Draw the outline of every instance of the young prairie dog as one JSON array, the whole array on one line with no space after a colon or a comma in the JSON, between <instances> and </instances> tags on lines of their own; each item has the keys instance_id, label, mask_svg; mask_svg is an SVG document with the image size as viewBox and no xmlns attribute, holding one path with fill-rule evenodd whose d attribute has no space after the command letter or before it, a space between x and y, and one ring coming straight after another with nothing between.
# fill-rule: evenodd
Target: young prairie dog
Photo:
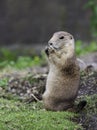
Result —
<instances>
[{"instance_id":1,"label":"young prairie dog","mask_svg":"<svg viewBox=\"0 0 97 130\"><path fill-rule=\"evenodd\" d=\"M47 78L46 89L43 95L43 101L45 108L45 109L53 111L61 111L65 110L70 109L74 106L74 102L78 92L79 87L80 75L80 71L77 59L76 60L75 49L75 45L73 36L69 33L62 31L54 33L54 34L50 40L49 39L48 45L45 50L45 52L48 58L49 66L49 73Z\"/></svg>"}]
</instances>

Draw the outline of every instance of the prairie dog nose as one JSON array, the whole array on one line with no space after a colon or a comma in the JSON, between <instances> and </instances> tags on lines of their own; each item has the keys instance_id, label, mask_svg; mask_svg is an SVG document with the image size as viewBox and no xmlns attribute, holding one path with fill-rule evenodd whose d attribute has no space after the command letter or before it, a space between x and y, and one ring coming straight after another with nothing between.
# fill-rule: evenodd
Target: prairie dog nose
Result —
<instances>
[{"instance_id":1,"label":"prairie dog nose","mask_svg":"<svg viewBox=\"0 0 97 130\"><path fill-rule=\"evenodd\" d=\"M53 45L53 43L49 42L48 41L48 45L51 46Z\"/></svg>"}]
</instances>

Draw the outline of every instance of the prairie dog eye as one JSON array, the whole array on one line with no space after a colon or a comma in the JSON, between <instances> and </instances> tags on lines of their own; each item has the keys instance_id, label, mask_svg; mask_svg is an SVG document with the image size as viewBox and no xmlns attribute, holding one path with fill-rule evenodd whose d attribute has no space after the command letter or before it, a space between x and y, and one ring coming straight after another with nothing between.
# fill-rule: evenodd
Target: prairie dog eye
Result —
<instances>
[{"instance_id":1,"label":"prairie dog eye","mask_svg":"<svg viewBox=\"0 0 97 130\"><path fill-rule=\"evenodd\" d=\"M59 37L59 39L64 39L64 36L60 36L62 37Z\"/></svg>"}]
</instances>

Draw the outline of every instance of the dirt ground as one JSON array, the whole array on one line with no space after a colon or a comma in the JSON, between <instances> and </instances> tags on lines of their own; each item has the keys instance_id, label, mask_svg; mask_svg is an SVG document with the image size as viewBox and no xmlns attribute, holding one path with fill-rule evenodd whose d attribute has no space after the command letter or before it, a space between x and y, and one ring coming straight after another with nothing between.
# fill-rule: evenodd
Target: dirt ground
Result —
<instances>
[{"instance_id":1,"label":"dirt ground","mask_svg":"<svg viewBox=\"0 0 97 130\"><path fill-rule=\"evenodd\" d=\"M11 94L15 96L18 96L19 100L30 103L31 102L35 101L40 100L42 99L42 95L45 89L46 80L48 71L48 68L46 67L38 67L34 68L29 68L29 72L27 69L27 72L23 73L23 71L22 74L12 73L8 75L5 76L9 78L9 80L8 84L6 88L0 95L1 96L5 98L9 98L10 97L9 95ZM75 118L74 120L78 123L82 125L85 130L97 130L97 99L96 101L97 96L95 96L97 93L97 72L91 71L92 70L88 70L81 72L81 76L80 89L78 95L77 100L84 99L84 97L88 96L92 98L90 99L93 100L93 104L88 105L89 100L87 103L86 109L79 113L79 117ZM6 91L6 95L5 93ZM23 74L23 77L22 75Z\"/></svg>"}]
</instances>

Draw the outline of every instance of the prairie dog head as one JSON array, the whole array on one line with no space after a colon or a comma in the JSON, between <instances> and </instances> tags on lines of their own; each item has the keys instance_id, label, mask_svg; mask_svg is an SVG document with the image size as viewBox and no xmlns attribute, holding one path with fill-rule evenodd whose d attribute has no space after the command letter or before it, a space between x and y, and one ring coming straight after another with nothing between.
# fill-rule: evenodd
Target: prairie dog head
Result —
<instances>
[{"instance_id":1,"label":"prairie dog head","mask_svg":"<svg viewBox=\"0 0 97 130\"><path fill-rule=\"evenodd\" d=\"M70 33L62 31L60 31L55 33L54 33L52 37L49 41L49 43L48 41L49 46L53 47L55 49L60 49L64 47L72 47L74 50L75 46L74 43L74 39L72 35Z\"/></svg>"},{"instance_id":2,"label":"prairie dog head","mask_svg":"<svg viewBox=\"0 0 97 130\"><path fill-rule=\"evenodd\" d=\"M74 55L75 53L75 45L73 36L69 33L68 32L61 31L54 33L50 40L48 42L48 46L46 47L45 52L49 58L50 54L54 54L52 53L57 52L61 54L64 53L68 55L68 58L70 55L70 57Z\"/></svg>"},{"instance_id":3,"label":"prairie dog head","mask_svg":"<svg viewBox=\"0 0 97 130\"><path fill-rule=\"evenodd\" d=\"M48 45L45 50L45 51L48 57L49 55L49 54L55 50L56 51L61 51L61 53L63 49L63 52L71 53L69 52L74 53L75 49L75 45L73 36L69 33L68 32L60 31L55 33L54 33L50 40L48 41Z\"/></svg>"}]
</instances>

